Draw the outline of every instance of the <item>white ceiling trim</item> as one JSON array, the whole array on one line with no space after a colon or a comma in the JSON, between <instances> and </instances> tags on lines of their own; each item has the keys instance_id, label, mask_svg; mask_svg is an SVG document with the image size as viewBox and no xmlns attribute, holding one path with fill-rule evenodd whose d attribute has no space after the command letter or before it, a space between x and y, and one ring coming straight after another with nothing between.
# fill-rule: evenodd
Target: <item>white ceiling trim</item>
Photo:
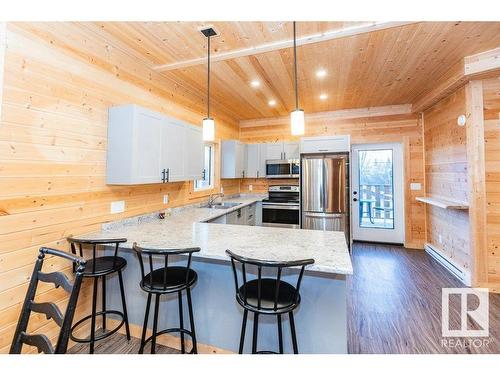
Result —
<instances>
[{"instance_id":1,"label":"white ceiling trim","mask_svg":"<svg viewBox=\"0 0 500 375\"><path fill-rule=\"evenodd\" d=\"M297 38L297 46L303 45L347 37L385 29L403 26L419 22L370 22L370 23L348 27L340 29L336 29L325 32ZM287 48L293 47L293 39L284 40L268 43L253 47L242 49L211 55L211 61L216 62L246 56L254 55L277 50ZM157 71L161 72L174 70L206 63L206 56L202 57L168 64L157 65L152 68Z\"/></svg>"}]
</instances>

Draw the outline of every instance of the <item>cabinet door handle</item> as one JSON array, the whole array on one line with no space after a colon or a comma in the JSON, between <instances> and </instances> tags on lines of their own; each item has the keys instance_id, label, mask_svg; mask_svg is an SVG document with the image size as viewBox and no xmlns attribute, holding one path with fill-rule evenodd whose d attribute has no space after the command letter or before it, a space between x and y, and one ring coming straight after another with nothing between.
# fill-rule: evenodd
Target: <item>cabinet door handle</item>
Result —
<instances>
[{"instance_id":1,"label":"cabinet door handle","mask_svg":"<svg viewBox=\"0 0 500 375\"><path fill-rule=\"evenodd\" d=\"M166 182L169 182L169 168L167 168L166 171Z\"/></svg>"},{"instance_id":2,"label":"cabinet door handle","mask_svg":"<svg viewBox=\"0 0 500 375\"><path fill-rule=\"evenodd\" d=\"M242 171L242 177L245 178L245 171Z\"/></svg>"},{"instance_id":3,"label":"cabinet door handle","mask_svg":"<svg viewBox=\"0 0 500 375\"><path fill-rule=\"evenodd\" d=\"M257 175L256 173L257 178L259 178L259 171L257 171Z\"/></svg>"},{"instance_id":4,"label":"cabinet door handle","mask_svg":"<svg viewBox=\"0 0 500 375\"><path fill-rule=\"evenodd\" d=\"M162 171L162 183L165 183L166 181L166 171L164 168Z\"/></svg>"},{"instance_id":5,"label":"cabinet door handle","mask_svg":"<svg viewBox=\"0 0 500 375\"><path fill-rule=\"evenodd\" d=\"M283 152L283 159L286 159L286 152Z\"/></svg>"},{"instance_id":6,"label":"cabinet door handle","mask_svg":"<svg viewBox=\"0 0 500 375\"><path fill-rule=\"evenodd\" d=\"M203 169L202 174L202 180L205 181L206 179L206 169Z\"/></svg>"}]
</instances>

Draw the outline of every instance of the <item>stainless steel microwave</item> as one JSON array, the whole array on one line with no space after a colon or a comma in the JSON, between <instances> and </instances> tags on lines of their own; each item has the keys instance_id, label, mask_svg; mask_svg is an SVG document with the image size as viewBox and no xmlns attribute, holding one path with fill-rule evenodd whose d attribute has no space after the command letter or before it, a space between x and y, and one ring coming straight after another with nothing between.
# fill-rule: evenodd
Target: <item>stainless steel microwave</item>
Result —
<instances>
[{"instance_id":1,"label":"stainless steel microwave","mask_svg":"<svg viewBox=\"0 0 500 375\"><path fill-rule=\"evenodd\" d=\"M299 159L278 159L276 160L266 160L266 178L298 178L300 174L300 163Z\"/></svg>"}]
</instances>

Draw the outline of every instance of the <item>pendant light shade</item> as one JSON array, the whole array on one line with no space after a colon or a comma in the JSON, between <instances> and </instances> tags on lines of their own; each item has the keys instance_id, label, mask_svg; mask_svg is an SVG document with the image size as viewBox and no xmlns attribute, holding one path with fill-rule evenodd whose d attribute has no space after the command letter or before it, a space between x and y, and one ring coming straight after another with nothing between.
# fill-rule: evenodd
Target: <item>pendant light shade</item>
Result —
<instances>
[{"instance_id":1,"label":"pendant light shade","mask_svg":"<svg viewBox=\"0 0 500 375\"><path fill-rule=\"evenodd\" d=\"M214 28L209 28L200 31L206 36L208 40L208 44L207 48L208 52L207 61L207 118L203 119L202 126L203 130L202 133L203 137L203 141L210 142L215 141L215 124L214 120L210 116L210 48L210 37L216 35Z\"/></svg>"},{"instance_id":2,"label":"pendant light shade","mask_svg":"<svg viewBox=\"0 0 500 375\"><path fill-rule=\"evenodd\" d=\"M213 119L211 118L205 118L202 123L203 127L203 140L206 141L214 141L215 137L215 123Z\"/></svg>"},{"instance_id":3,"label":"pendant light shade","mask_svg":"<svg viewBox=\"0 0 500 375\"><path fill-rule=\"evenodd\" d=\"M292 111L290 116L291 124L291 134L295 136L302 135L304 134L305 130L305 120L304 111L301 109L297 109L293 111Z\"/></svg>"},{"instance_id":4,"label":"pendant light shade","mask_svg":"<svg viewBox=\"0 0 500 375\"><path fill-rule=\"evenodd\" d=\"M304 111L299 108L298 99L298 89L297 66L297 62L296 39L296 23L294 20L293 25L293 34L294 62L295 84L295 110L290 114L291 133L293 136L297 136L305 134L305 118Z\"/></svg>"}]
</instances>

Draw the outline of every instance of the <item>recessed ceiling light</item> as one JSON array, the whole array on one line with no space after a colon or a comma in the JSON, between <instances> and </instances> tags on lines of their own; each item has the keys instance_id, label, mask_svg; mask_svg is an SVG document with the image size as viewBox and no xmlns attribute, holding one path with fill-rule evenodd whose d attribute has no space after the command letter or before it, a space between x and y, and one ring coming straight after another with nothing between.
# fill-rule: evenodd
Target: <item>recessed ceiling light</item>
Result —
<instances>
[{"instance_id":1,"label":"recessed ceiling light","mask_svg":"<svg viewBox=\"0 0 500 375\"><path fill-rule=\"evenodd\" d=\"M318 78L322 78L326 76L327 73L326 70L322 69L318 69L320 70L317 70L316 75Z\"/></svg>"},{"instance_id":2,"label":"recessed ceiling light","mask_svg":"<svg viewBox=\"0 0 500 375\"><path fill-rule=\"evenodd\" d=\"M323 93L324 94L322 94L319 96L320 100L326 100L328 97L328 95Z\"/></svg>"},{"instance_id":3,"label":"recessed ceiling light","mask_svg":"<svg viewBox=\"0 0 500 375\"><path fill-rule=\"evenodd\" d=\"M268 101L268 105L272 107L276 105L276 100L273 99Z\"/></svg>"},{"instance_id":4,"label":"recessed ceiling light","mask_svg":"<svg viewBox=\"0 0 500 375\"><path fill-rule=\"evenodd\" d=\"M260 82L257 80L252 80L250 83L252 87L256 87L255 88L260 86Z\"/></svg>"}]
</instances>

